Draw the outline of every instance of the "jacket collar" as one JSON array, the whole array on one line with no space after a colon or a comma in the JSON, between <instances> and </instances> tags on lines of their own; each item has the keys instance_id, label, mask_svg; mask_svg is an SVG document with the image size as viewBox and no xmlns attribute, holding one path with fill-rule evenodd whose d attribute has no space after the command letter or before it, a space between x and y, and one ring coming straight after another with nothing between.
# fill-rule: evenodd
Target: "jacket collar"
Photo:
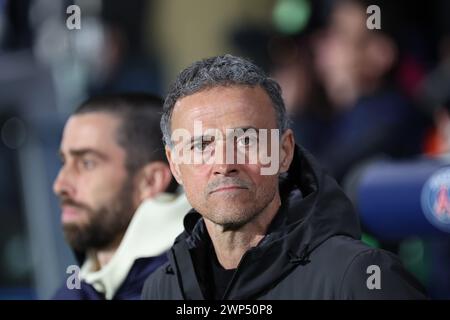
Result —
<instances>
[{"instance_id":1,"label":"jacket collar","mask_svg":"<svg viewBox=\"0 0 450 320\"><path fill-rule=\"evenodd\" d=\"M80 278L91 285L99 292L105 294L106 299L112 299L120 286L125 280L135 261L140 258L155 257L160 255L168 249L172 244L173 240L182 230L182 220L185 213L189 210L190 206L184 194L177 197L167 194L162 194L152 199L145 200L139 207L134 215L118 248L114 255L106 266L99 270L95 270L96 263L93 255L88 255L81 269Z\"/></svg>"}]
</instances>

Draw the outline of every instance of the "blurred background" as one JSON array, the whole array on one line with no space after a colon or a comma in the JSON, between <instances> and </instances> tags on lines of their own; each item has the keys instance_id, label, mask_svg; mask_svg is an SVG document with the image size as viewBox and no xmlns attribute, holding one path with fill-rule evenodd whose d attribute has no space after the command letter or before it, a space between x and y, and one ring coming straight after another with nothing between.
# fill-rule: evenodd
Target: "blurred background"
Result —
<instances>
[{"instance_id":1,"label":"blurred background","mask_svg":"<svg viewBox=\"0 0 450 320\"><path fill-rule=\"evenodd\" d=\"M397 253L407 268L422 282L433 299L450 299L450 119L450 1L432 0L424 2L399 1L267 0L134 0L130 1L102 0L57 1L51 0L0 0L0 299L48 299L66 278L66 267L76 262L64 240L60 226L58 203L50 188L60 166L57 153L64 122L73 110L87 97L96 94L129 91L142 91L164 95L169 83L184 67L201 58L227 53L245 56L260 65L280 83L297 141L317 157L324 168L336 178L354 202L364 230L363 239L367 244ZM69 29L66 23L71 15L65 10L74 4L80 7L80 29ZM374 11L367 12L368 5L378 5L380 30L367 28L375 23Z\"/></svg>"}]
</instances>

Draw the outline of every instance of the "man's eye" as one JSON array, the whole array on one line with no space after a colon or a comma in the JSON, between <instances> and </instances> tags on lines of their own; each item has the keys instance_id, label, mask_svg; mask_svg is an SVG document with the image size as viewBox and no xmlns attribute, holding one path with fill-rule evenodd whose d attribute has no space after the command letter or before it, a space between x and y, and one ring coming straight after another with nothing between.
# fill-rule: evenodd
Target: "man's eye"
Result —
<instances>
[{"instance_id":1,"label":"man's eye","mask_svg":"<svg viewBox=\"0 0 450 320\"><path fill-rule=\"evenodd\" d=\"M191 150L198 152L203 152L207 147L210 143L210 141L201 141L196 143L195 143L191 146Z\"/></svg>"},{"instance_id":2,"label":"man's eye","mask_svg":"<svg viewBox=\"0 0 450 320\"><path fill-rule=\"evenodd\" d=\"M257 137L255 136L252 135L248 136L244 136L238 139L237 143L239 147L249 147L255 145L257 142Z\"/></svg>"},{"instance_id":3,"label":"man's eye","mask_svg":"<svg viewBox=\"0 0 450 320\"><path fill-rule=\"evenodd\" d=\"M83 158L82 163L83 168L89 170L94 169L96 164L95 161L88 159L84 159Z\"/></svg>"}]
</instances>

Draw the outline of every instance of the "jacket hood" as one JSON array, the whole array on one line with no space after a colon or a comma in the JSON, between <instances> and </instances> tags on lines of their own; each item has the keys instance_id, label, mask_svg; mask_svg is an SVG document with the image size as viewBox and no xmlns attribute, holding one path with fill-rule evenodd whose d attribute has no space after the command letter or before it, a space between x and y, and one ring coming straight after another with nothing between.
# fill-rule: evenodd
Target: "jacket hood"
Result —
<instances>
[{"instance_id":1,"label":"jacket hood","mask_svg":"<svg viewBox=\"0 0 450 320\"><path fill-rule=\"evenodd\" d=\"M259 295L272 287L299 264L309 263L309 254L322 243L331 237L339 235L345 235L356 239L360 239L360 230L358 218L350 201L333 178L326 174L317 164L316 160L304 149L297 146L294 155L293 161L285 177L280 179L280 192L282 204L277 214L272 222L264 239L255 247L250 249L243 257L225 294L224 299L250 299ZM192 209L184 219L185 230L176 240L169 258L175 267L183 272L176 273L186 299L203 299L202 292L199 286L208 282L204 271L207 265L205 254L208 243L211 243L202 218L198 212ZM196 275L199 281L194 281ZM195 266L191 263L193 259Z\"/></svg>"}]
</instances>

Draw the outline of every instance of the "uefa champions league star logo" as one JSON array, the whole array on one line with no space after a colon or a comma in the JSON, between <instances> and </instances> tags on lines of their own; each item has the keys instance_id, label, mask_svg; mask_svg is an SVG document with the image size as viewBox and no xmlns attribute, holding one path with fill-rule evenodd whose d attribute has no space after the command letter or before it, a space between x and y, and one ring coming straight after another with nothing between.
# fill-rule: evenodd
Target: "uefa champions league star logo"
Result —
<instances>
[{"instance_id":1,"label":"uefa champions league star logo","mask_svg":"<svg viewBox=\"0 0 450 320\"><path fill-rule=\"evenodd\" d=\"M435 226L441 230L450 233L450 196L449 192L450 188L450 166L436 171L426 182L422 190L421 202L423 211L427 219Z\"/></svg>"}]
</instances>

